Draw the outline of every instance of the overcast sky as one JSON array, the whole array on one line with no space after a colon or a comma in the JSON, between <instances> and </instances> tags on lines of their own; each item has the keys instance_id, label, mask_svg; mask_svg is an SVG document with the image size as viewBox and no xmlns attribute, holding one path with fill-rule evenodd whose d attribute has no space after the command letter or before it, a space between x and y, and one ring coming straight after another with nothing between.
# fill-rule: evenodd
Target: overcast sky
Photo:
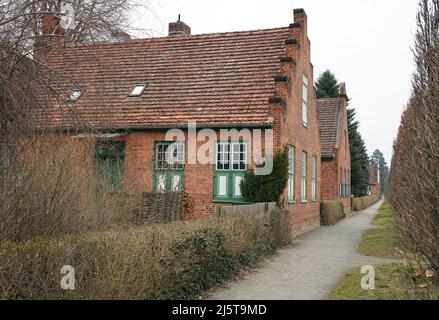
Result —
<instances>
[{"instance_id":1,"label":"overcast sky","mask_svg":"<svg viewBox=\"0 0 439 320\"><path fill-rule=\"evenodd\" d=\"M167 35L168 22L176 20L178 15L191 27L193 34L261 29L287 26L293 22L293 8L304 8L308 15L309 35L312 45L312 62L315 68L315 79L324 70L329 69L336 74L338 80L346 82L351 104L357 111L357 118L361 123L360 129L370 155L375 149L379 149L384 153L388 164L391 159L393 140L396 136L401 114L410 94L411 84L411 77L414 67L411 49L416 28L416 14L418 0L273 0L145 0L152 8L154 14L137 12L135 25L154 30L157 35Z\"/></svg>"}]
</instances>

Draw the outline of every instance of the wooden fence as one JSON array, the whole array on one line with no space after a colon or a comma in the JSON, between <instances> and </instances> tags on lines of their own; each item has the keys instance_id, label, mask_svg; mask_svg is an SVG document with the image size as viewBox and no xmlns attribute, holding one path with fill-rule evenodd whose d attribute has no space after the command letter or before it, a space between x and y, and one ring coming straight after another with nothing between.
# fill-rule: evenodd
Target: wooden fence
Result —
<instances>
[{"instance_id":1,"label":"wooden fence","mask_svg":"<svg viewBox=\"0 0 439 320\"><path fill-rule=\"evenodd\" d=\"M262 212L267 212L275 209L276 205L275 201L270 203L260 203L245 205L222 206L220 206L216 207L216 216L218 217L230 215L251 214L256 214Z\"/></svg>"},{"instance_id":2,"label":"wooden fence","mask_svg":"<svg viewBox=\"0 0 439 320\"><path fill-rule=\"evenodd\" d=\"M183 192L169 192L165 193L145 192L142 195L142 201L140 211L137 217L137 223L141 224L144 223L166 223L174 221L181 220L183 212L184 200Z\"/></svg>"}]
</instances>

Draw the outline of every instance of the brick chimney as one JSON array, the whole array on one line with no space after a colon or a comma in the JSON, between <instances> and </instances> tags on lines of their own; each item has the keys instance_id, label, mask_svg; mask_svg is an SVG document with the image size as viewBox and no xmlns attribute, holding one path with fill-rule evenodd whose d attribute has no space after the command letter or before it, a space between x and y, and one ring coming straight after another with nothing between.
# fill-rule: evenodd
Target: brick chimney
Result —
<instances>
[{"instance_id":1,"label":"brick chimney","mask_svg":"<svg viewBox=\"0 0 439 320\"><path fill-rule=\"evenodd\" d=\"M346 89L346 85L345 82L341 82L343 83L340 83L339 88L339 93L340 97L344 97L345 98L348 100L348 97L346 91L347 93Z\"/></svg>"},{"instance_id":2,"label":"brick chimney","mask_svg":"<svg viewBox=\"0 0 439 320\"><path fill-rule=\"evenodd\" d=\"M34 58L37 60L44 60L47 55L52 51L59 45L63 44L65 37L65 32L60 24L60 20L55 14L52 13L43 15L42 20L42 35L37 37L36 41L34 45Z\"/></svg>"},{"instance_id":3,"label":"brick chimney","mask_svg":"<svg viewBox=\"0 0 439 320\"><path fill-rule=\"evenodd\" d=\"M178 17L178 21L169 23L169 36L187 36L191 35L191 28L186 24L180 20L180 14Z\"/></svg>"}]
</instances>

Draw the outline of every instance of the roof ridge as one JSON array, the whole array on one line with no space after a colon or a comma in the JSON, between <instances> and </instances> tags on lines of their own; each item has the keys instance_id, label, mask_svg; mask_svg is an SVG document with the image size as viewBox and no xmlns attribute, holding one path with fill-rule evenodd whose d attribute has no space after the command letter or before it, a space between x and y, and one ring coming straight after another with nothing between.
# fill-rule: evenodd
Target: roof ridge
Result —
<instances>
[{"instance_id":1,"label":"roof ridge","mask_svg":"<svg viewBox=\"0 0 439 320\"><path fill-rule=\"evenodd\" d=\"M186 39L205 38L212 38L220 36L231 36L235 35L244 34L250 35L260 33L260 34L265 33L279 31L284 31L289 30L289 27L276 27L278 28L258 29L254 30L232 31L225 32L207 33L197 34L186 36L166 36L145 38L133 39L121 42L102 41L96 42L68 42L64 44L64 47L69 48L81 47L86 46L121 46L129 44L136 44L145 42L162 41L174 41Z\"/></svg>"}]
</instances>

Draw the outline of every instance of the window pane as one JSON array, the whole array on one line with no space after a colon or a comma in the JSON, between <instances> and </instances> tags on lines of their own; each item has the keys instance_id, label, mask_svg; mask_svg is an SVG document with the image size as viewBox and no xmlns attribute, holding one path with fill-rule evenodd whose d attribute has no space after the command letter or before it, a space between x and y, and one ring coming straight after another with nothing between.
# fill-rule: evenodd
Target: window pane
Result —
<instances>
[{"instance_id":1,"label":"window pane","mask_svg":"<svg viewBox=\"0 0 439 320\"><path fill-rule=\"evenodd\" d=\"M230 145L227 143L219 143L217 146L217 170L229 170L230 168Z\"/></svg>"},{"instance_id":2,"label":"window pane","mask_svg":"<svg viewBox=\"0 0 439 320\"><path fill-rule=\"evenodd\" d=\"M304 125L307 125L308 123L308 105L304 102L303 101L302 108L302 120Z\"/></svg>"},{"instance_id":3,"label":"window pane","mask_svg":"<svg viewBox=\"0 0 439 320\"><path fill-rule=\"evenodd\" d=\"M223 197L226 196L227 196L227 176L221 175L220 175L218 179L218 195Z\"/></svg>"},{"instance_id":4,"label":"window pane","mask_svg":"<svg viewBox=\"0 0 439 320\"><path fill-rule=\"evenodd\" d=\"M163 174L159 174L161 175L157 175L157 192L162 193L164 193L166 190L166 176Z\"/></svg>"},{"instance_id":5,"label":"window pane","mask_svg":"<svg viewBox=\"0 0 439 320\"><path fill-rule=\"evenodd\" d=\"M240 146L240 163L239 170L246 170L247 166L247 145L243 143L241 143Z\"/></svg>"},{"instance_id":6,"label":"window pane","mask_svg":"<svg viewBox=\"0 0 439 320\"><path fill-rule=\"evenodd\" d=\"M295 172L295 148L291 146L289 146L289 172L290 174L294 174Z\"/></svg>"},{"instance_id":7,"label":"window pane","mask_svg":"<svg viewBox=\"0 0 439 320\"><path fill-rule=\"evenodd\" d=\"M295 199L295 178L294 176L290 176L289 178L288 185L289 195L289 199L290 201L294 201Z\"/></svg>"},{"instance_id":8,"label":"window pane","mask_svg":"<svg viewBox=\"0 0 439 320\"><path fill-rule=\"evenodd\" d=\"M241 176L235 176L234 179L234 196L236 197L240 197L242 196L241 189L241 183L243 179L243 177Z\"/></svg>"},{"instance_id":9,"label":"window pane","mask_svg":"<svg viewBox=\"0 0 439 320\"><path fill-rule=\"evenodd\" d=\"M307 105L308 101L308 87L305 85L303 85L303 93L302 91L303 97L303 103L304 101Z\"/></svg>"},{"instance_id":10,"label":"window pane","mask_svg":"<svg viewBox=\"0 0 439 320\"><path fill-rule=\"evenodd\" d=\"M232 159L233 167L232 165L233 170L239 170L240 166L240 144L236 143L232 144Z\"/></svg>"},{"instance_id":11,"label":"window pane","mask_svg":"<svg viewBox=\"0 0 439 320\"><path fill-rule=\"evenodd\" d=\"M139 85L135 86L130 94L130 96L134 97L139 96L141 96L143 93L146 87L146 85Z\"/></svg>"},{"instance_id":12,"label":"window pane","mask_svg":"<svg viewBox=\"0 0 439 320\"><path fill-rule=\"evenodd\" d=\"M306 152L302 152L302 193L302 199L304 202L307 198L307 154Z\"/></svg>"},{"instance_id":13,"label":"window pane","mask_svg":"<svg viewBox=\"0 0 439 320\"><path fill-rule=\"evenodd\" d=\"M181 191L181 188L180 175L176 174L178 175L173 175L172 182L172 190L175 192Z\"/></svg>"}]
</instances>

